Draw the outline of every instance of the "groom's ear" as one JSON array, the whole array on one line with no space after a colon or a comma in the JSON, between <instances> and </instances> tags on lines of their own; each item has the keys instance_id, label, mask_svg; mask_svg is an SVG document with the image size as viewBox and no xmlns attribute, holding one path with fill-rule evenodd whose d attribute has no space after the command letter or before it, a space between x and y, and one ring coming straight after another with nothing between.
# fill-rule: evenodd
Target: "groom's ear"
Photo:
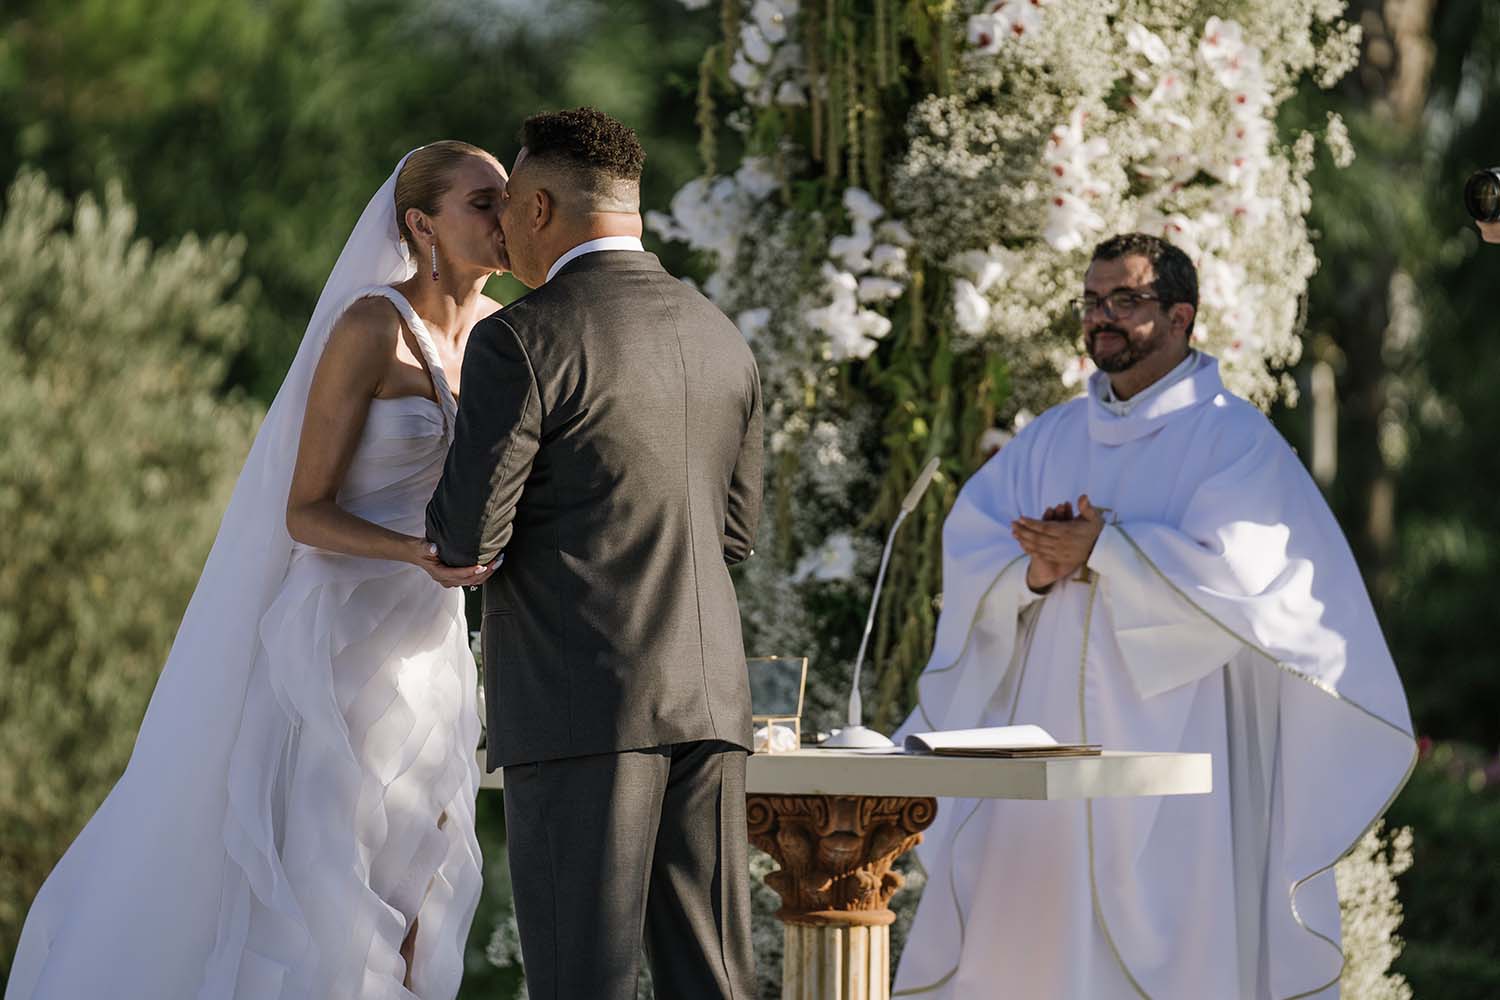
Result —
<instances>
[{"instance_id":1,"label":"groom's ear","mask_svg":"<svg viewBox=\"0 0 1500 1000\"><path fill-rule=\"evenodd\" d=\"M555 203L552 193L547 189L539 187L532 192L532 231L539 231L544 228L552 221L555 211Z\"/></svg>"}]
</instances>

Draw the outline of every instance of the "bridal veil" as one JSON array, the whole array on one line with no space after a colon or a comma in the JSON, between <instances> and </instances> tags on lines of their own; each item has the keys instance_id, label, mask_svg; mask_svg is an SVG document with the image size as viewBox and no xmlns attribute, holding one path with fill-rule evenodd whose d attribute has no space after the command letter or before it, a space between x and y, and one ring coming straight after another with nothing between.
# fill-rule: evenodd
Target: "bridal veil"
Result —
<instances>
[{"instance_id":1,"label":"bridal veil","mask_svg":"<svg viewBox=\"0 0 1500 1000\"><path fill-rule=\"evenodd\" d=\"M295 359L256 437L144 717L129 764L118 783L50 875L31 907L6 987L6 1000L100 997L161 1000L197 997L207 959L218 931L226 851L225 821L230 798L230 757L240 729L248 685L260 645L258 630L287 573L294 546L285 528L285 510L310 384L332 325L352 301L373 286L401 282L415 272L398 234L394 190L405 156L365 208L325 284Z\"/></svg>"}]
</instances>

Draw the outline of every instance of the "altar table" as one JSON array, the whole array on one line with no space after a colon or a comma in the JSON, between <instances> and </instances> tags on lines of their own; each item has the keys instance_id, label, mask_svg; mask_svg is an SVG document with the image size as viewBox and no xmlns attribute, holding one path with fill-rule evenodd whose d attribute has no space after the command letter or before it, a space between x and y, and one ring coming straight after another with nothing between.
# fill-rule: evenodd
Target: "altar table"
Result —
<instances>
[{"instance_id":1,"label":"altar table","mask_svg":"<svg viewBox=\"0 0 1500 1000\"><path fill-rule=\"evenodd\" d=\"M765 879L783 900L778 917L786 929L782 1000L888 1000L890 993L889 925L896 919L887 904L904 879L891 865L917 843L936 815L938 797L1060 800L1209 793L1212 789L1210 754L1194 753L1106 752L1099 756L1013 759L878 754L848 750L805 749L787 753L751 755L747 769L747 811L750 841L781 865ZM481 788L502 788L501 771L482 776Z\"/></svg>"}]
</instances>

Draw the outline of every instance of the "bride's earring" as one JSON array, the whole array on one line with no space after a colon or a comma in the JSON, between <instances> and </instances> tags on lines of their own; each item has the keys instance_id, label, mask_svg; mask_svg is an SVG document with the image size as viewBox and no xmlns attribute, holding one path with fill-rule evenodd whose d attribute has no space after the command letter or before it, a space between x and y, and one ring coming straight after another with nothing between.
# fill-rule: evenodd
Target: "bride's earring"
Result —
<instances>
[{"instance_id":1,"label":"bride's earring","mask_svg":"<svg viewBox=\"0 0 1500 1000\"><path fill-rule=\"evenodd\" d=\"M436 243L435 239L431 245L431 274L432 280L437 281L439 277Z\"/></svg>"}]
</instances>

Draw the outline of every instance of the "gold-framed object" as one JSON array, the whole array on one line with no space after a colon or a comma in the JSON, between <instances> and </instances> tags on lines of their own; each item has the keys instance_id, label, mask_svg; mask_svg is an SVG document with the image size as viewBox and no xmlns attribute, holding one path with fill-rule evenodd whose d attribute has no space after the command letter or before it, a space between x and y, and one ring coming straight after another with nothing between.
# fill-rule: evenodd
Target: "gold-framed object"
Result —
<instances>
[{"instance_id":1,"label":"gold-framed object","mask_svg":"<svg viewBox=\"0 0 1500 1000\"><path fill-rule=\"evenodd\" d=\"M790 730L795 741L789 749L799 748L801 744L800 718L802 713L808 663L807 656L764 656L747 658L753 726L757 734L757 752L778 752L779 741L772 738L778 727ZM764 741L759 737L763 729L765 733Z\"/></svg>"}]
</instances>

